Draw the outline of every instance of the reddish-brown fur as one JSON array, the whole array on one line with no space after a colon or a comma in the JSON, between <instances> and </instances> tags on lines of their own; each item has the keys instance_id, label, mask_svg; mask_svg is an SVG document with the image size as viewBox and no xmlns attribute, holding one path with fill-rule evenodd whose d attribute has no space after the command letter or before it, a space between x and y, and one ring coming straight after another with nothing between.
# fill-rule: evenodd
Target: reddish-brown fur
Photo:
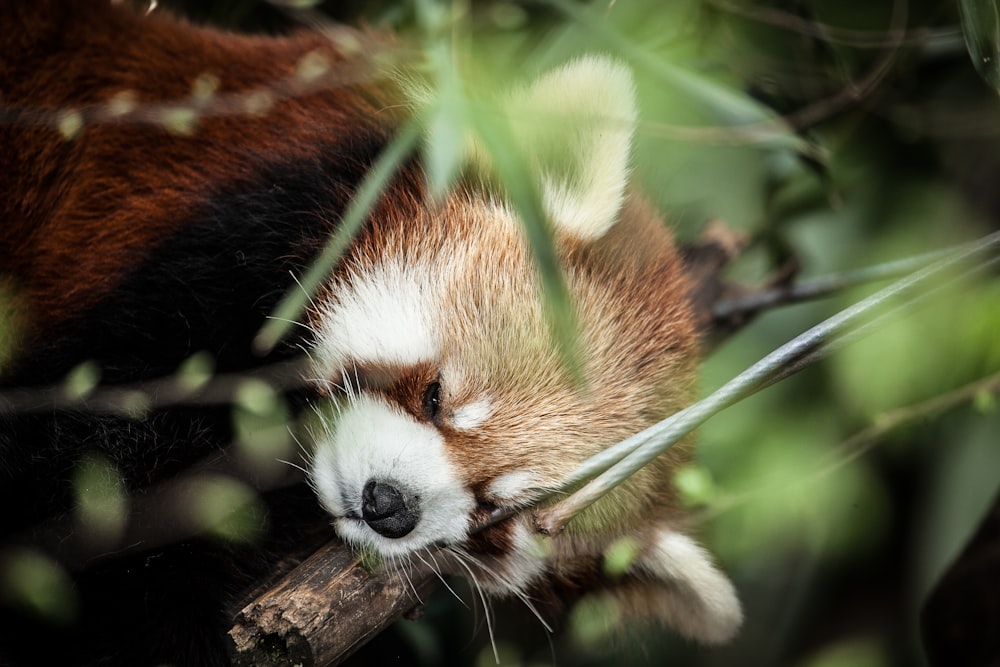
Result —
<instances>
[{"instance_id":1,"label":"reddish-brown fur","mask_svg":"<svg viewBox=\"0 0 1000 667\"><path fill-rule=\"evenodd\" d=\"M337 52L325 36L310 31L279 39L231 34L200 28L155 13L145 17L104 0L37 1L4 0L5 36L0 43L0 76L4 121L0 126L0 192L19 192L18 198L0 198L0 268L13 280L19 306L37 315L22 315L22 325L42 317L51 326L81 311L114 285L125 270L141 262L164 234L189 219L192 205L218 183L244 176L248 152L304 158L360 125L384 124L391 114L376 87L357 85L377 77L368 52L350 58ZM325 59L331 67L311 89L295 76L304 58ZM190 137L168 123L170 105L195 113ZM217 80L217 96L200 114L194 93L198 81ZM271 94L274 102L257 114L240 109L240 99L255 93ZM72 136L63 136L58 123L72 113L80 114L83 126ZM125 100L132 111L117 119L107 117L115 100ZM236 108L220 108L219 99L229 96Z\"/></svg>"}]
</instances>

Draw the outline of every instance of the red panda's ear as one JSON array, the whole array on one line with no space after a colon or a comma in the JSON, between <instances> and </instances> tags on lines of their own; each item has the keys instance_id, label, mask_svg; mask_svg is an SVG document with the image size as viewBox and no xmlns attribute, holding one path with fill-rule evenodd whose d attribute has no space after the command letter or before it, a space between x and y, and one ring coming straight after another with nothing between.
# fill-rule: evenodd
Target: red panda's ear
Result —
<instances>
[{"instance_id":1,"label":"red panda's ear","mask_svg":"<svg viewBox=\"0 0 1000 667\"><path fill-rule=\"evenodd\" d=\"M608 231L617 219L625 196L636 116L635 90L630 70L609 58L592 56L579 59L545 73L527 87L510 93L505 106L515 140L534 169L546 214L557 231L584 240L596 239Z\"/></svg>"},{"instance_id":2,"label":"red panda's ear","mask_svg":"<svg viewBox=\"0 0 1000 667\"><path fill-rule=\"evenodd\" d=\"M546 214L556 233L583 240L596 240L610 229L617 219L625 197L636 116L635 90L631 73L625 66L606 57L589 56L580 58L543 74L529 85L517 88L490 102L508 122L512 147L530 167ZM471 167L489 172L493 170L494 158L476 136L470 136L467 148ZM410 95L418 106L428 106L428 93L410 85Z\"/></svg>"},{"instance_id":3,"label":"red panda's ear","mask_svg":"<svg viewBox=\"0 0 1000 667\"><path fill-rule=\"evenodd\" d=\"M723 643L732 638L742 624L742 610L734 588L729 580L714 564L710 555L690 537L666 528L659 528L637 560L605 590L623 619L658 620L689 638L709 644Z\"/></svg>"}]
</instances>

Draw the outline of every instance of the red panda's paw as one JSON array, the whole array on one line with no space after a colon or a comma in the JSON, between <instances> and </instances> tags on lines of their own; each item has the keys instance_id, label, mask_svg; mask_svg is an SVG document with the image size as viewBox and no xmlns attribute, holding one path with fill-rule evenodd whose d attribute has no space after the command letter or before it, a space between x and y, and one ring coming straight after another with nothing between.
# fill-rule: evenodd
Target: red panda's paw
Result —
<instances>
[{"instance_id":1,"label":"red panda's paw","mask_svg":"<svg viewBox=\"0 0 1000 667\"><path fill-rule=\"evenodd\" d=\"M596 536L583 533L566 533L550 538L534 533L528 521L523 520L509 530L508 550L502 558L480 559L480 564L489 566L491 575L478 577L481 588L497 596L516 595L535 611L559 625L579 614L586 615L588 624L598 620L604 624L609 635L623 635L631 628L654 625L671 628L687 638L706 644L721 644L733 639L742 624L743 616L736 590L726 575L717 568L709 553L688 536L665 526L642 529L624 536Z\"/></svg>"},{"instance_id":2,"label":"red panda's paw","mask_svg":"<svg viewBox=\"0 0 1000 667\"><path fill-rule=\"evenodd\" d=\"M708 644L724 643L733 638L740 628L743 618L741 606L734 587L726 575L717 568L708 552L688 536L666 527L653 532L651 543L642 546L643 552L621 576L614 578L605 591L621 619L635 621L656 621L673 628L686 637Z\"/></svg>"}]
</instances>

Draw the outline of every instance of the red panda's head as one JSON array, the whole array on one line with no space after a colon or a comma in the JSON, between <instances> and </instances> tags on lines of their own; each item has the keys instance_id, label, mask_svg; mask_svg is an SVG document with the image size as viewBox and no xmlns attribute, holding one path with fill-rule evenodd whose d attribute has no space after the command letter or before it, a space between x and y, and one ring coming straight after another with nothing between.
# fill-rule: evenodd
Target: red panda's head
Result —
<instances>
[{"instance_id":1,"label":"red panda's head","mask_svg":"<svg viewBox=\"0 0 1000 667\"><path fill-rule=\"evenodd\" d=\"M722 641L734 633L742 617L732 586L698 545L679 531L681 522L669 475L685 455L682 450L665 455L576 518L564 534L551 539L536 536L527 517L513 517L472 536L471 529L495 508L523 508L541 499L586 458L676 411L690 399L698 348L682 265L669 231L645 203L627 187L635 111L631 76L623 67L592 57L558 69L508 97L501 107L531 120L513 124L513 135L530 159L579 323L582 378L570 372L550 330L536 264L513 205L487 187L458 187L439 205L415 208L412 218L376 220L356 241L308 314L318 341L313 352L315 382L330 398L319 410L309 477L339 534L352 544L388 560L426 558L497 593L526 593L552 580L607 591L626 613L658 617L702 641ZM636 540L638 557L622 576L610 579L601 566L606 549L622 537ZM429 548L447 544L443 555L423 556ZM474 148L474 160L486 164L490 159Z\"/></svg>"}]
</instances>

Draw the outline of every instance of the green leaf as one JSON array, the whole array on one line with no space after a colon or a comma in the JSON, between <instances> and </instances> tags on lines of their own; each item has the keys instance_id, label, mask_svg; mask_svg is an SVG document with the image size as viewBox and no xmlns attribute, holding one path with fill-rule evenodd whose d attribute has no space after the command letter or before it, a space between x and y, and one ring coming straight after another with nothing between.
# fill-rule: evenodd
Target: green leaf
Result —
<instances>
[{"instance_id":1,"label":"green leaf","mask_svg":"<svg viewBox=\"0 0 1000 667\"><path fill-rule=\"evenodd\" d=\"M185 391L193 393L205 386L211 379L215 370L215 359L210 353L203 351L194 354L187 358L178 369L176 375L178 382Z\"/></svg>"},{"instance_id":2,"label":"green leaf","mask_svg":"<svg viewBox=\"0 0 1000 667\"><path fill-rule=\"evenodd\" d=\"M266 509L258 494L250 487L239 480L221 475L212 475L193 480L190 493L192 515L195 525L201 530L227 542L240 543L252 542L260 537L266 526Z\"/></svg>"},{"instance_id":3,"label":"green leaf","mask_svg":"<svg viewBox=\"0 0 1000 667\"><path fill-rule=\"evenodd\" d=\"M101 370L97 363L91 361L87 361L80 364L70 371L66 377L64 383L64 390L67 396L74 400L82 400L88 397L98 386L101 376Z\"/></svg>"},{"instance_id":4,"label":"green leaf","mask_svg":"<svg viewBox=\"0 0 1000 667\"><path fill-rule=\"evenodd\" d=\"M295 443L289 429L290 415L284 399L268 385L258 380L246 380L238 391L232 415L235 445L241 460L259 475L270 475L287 469L282 460L294 457Z\"/></svg>"},{"instance_id":5,"label":"green leaf","mask_svg":"<svg viewBox=\"0 0 1000 667\"><path fill-rule=\"evenodd\" d=\"M128 519L128 497L123 482L116 466L104 457L97 454L88 454L83 457L74 473L75 512L78 525L88 538L113 545L123 533Z\"/></svg>"},{"instance_id":6,"label":"green leaf","mask_svg":"<svg viewBox=\"0 0 1000 667\"><path fill-rule=\"evenodd\" d=\"M995 91L1000 92L1000 11L996 0L960 0L959 5L962 29L966 46L975 68L983 78Z\"/></svg>"},{"instance_id":7,"label":"green leaf","mask_svg":"<svg viewBox=\"0 0 1000 667\"><path fill-rule=\"evenodd\" d=\"M981 414L986 415L994 413L997 409L997 398L995 392L984 390L977 393L974 399L974 408Z\"/></svg>"},{"instance_id":8,"label":"green leaf","mask_svg":"<svg viewBox=\"0 0 1000 667\"><path fill-rule=\"evenodd\" d=\"M69 141L75 139L83 128L84 124L84 120L81 113L74 110L70 110L61 114L57 124L58 129L64 140Z\"/></svg>"},{"instance_id":9,"label":"green leaf","mask_svg":"<svg viewBox=\"0 0 1000 667\"><path fill-rule=\"evenodd\" d=\"M252 414L260 416L268 416L274 412L276 404L280 399L276 391L270 384L255 378L247 378L241 382L234 395L236 405Z\"/></svg>"},{"instance_id":10,"label":"green leaf","mask_svg":"<svg viewBox=\"0 0 1000 667\"><path fill-rule=\"evenodd\" d=\"M523 155L517 149L517 144L508 126L494 118L476 114L473 118L474 129L490 157L491 164L506 192L508 200L517 212L533 254L540 277L546 314L553 340L565 366L575 381L582 381L582 355L577 317L562 270L557 260L551 230L542 205L541 196L532 176L534 172Z\"/></svg>"},{"instance_id":11,"label":"green leaf","mask_svg":"<svg viewBox=\"0 0 1000 667\"><path fill-rule=\"evenodd\" d=\"M605 549L603 568L606 575L613 580L622 577L635 562L640 553L641 545L634 537L626 536L615 541Z\"/></svg>"},{"instance_id":12,"label":"green leaf","mask_svg":"<svg viewBox=\"0 0 1000 667\"><path fill-rule=\"evenodd\" d=\"M70 577L58 563L42 553L28 548L20 548L0 553L0 599L56 624L68 624L77 616L78 601Z\"/></svg>"},{"instance_id":13,"label":"green leaf","mask_svg":"<svg viewBox=\"0 0 1000 667\"><path fill-rule=\"evenodd\" d=\"M683 503L688 506L698 506L710 504L717 497L718 493L709 470L703 466L693 463L680 467L675 473L673 480L675 486Z\"/></svg>"},{"instance_id":14,"label":"green leaf","mask_svg":"<svg viewBox=\"0 0 1000 667\"><path fill-rule=\"evenodd\" d=\"M165 110L162 114L160 119L163 127L170 133L180 136L191 136L195 131L199 119L198 114L194 109L187 107L182 107L178 106Z\"/></svg>"},{"instance_id":15,"label":"green leaf","mask_svg":"<svg viewBox=\"0 0 1000 667\"><path fill-rule=\"evenodd\" d=\"M468 134L467 107L459 79L447 45L443 43L431 44L427 54L436 86L434 104L426 110L424 121L425 126L424 161L431 195L436 200L440 200L453 184L465 158L465 139Z\"/></svg>"},{"instance_id":16,"label":"green leaf","mask_svg":"<svg viewBox=\"0 0 1000 667\"><path fill-rule=\"evenodd\" d=\"M570 636L579 647L585 650L596 650L605 646L612 640L621 621L621 611L610 595L591 594L580 601L572 610L569 617L569 628Z\"/></svg>"}]
</instances>

